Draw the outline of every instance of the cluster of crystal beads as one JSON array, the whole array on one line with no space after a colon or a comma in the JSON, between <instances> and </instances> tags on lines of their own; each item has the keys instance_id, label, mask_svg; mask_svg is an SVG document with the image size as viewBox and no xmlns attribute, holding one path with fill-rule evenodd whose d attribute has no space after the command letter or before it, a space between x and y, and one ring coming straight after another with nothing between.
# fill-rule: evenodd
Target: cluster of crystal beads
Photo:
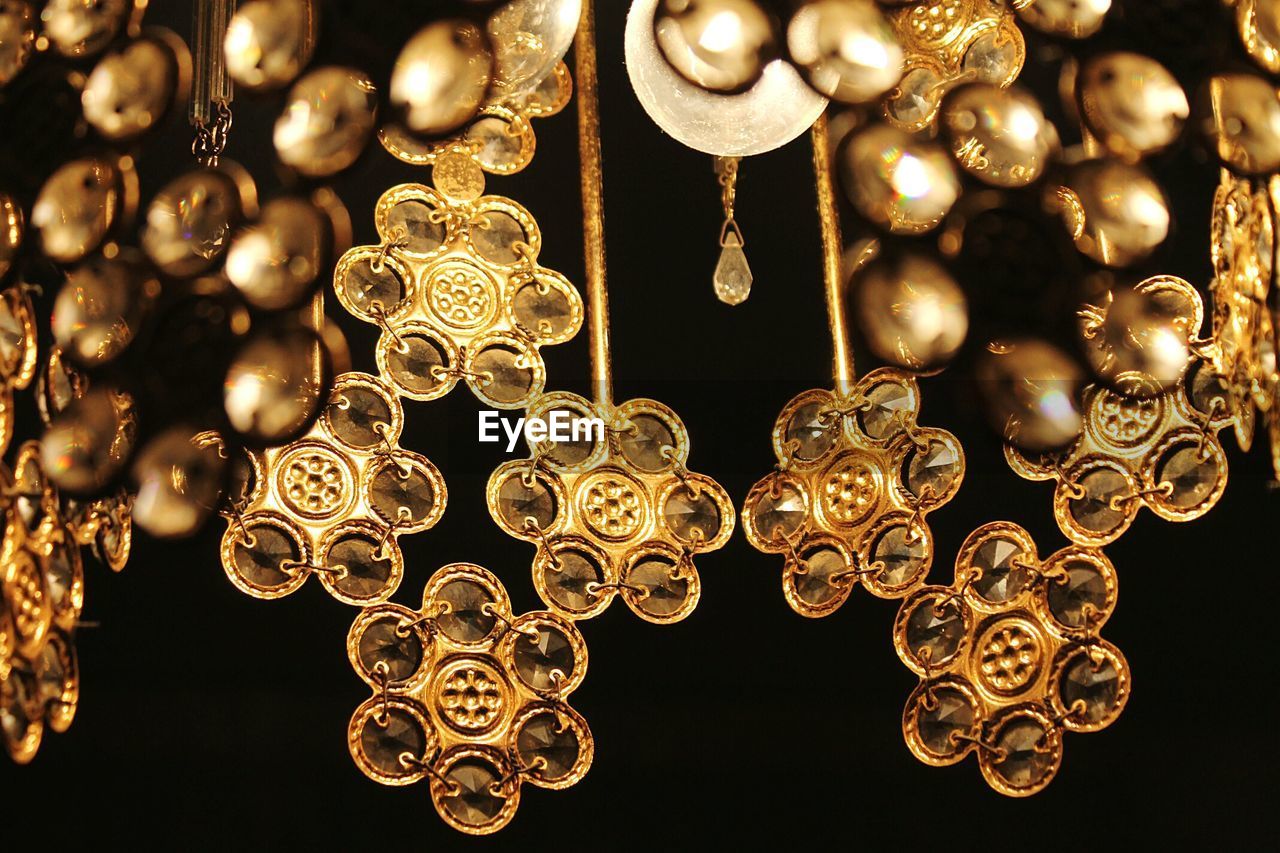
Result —
<instances>
[{"instance_id":1,"label":"cluster of crystal beads","mask_svg":"<svg viewBox=\"0 0 1280 853\"><path fill-rule=\"evenodd\" d=\"M975 751L984 777L995 790L1010 796L1027 796L1042 790L1054 777L1061 763L1063 732L1096 732L1117 719L1130 694L1131 674L1120 650L1097 636L1114 608L1117 596L1116 571L1102 552L1074 544L1040 560L1030 535L1015 523L993 522L978 529L961 545L952 585L923 587L903 602L895 622L893 643L902 662L922 679L903 709L903 732L909 748L923 762L936 766L952 765Z\"/></svg>"},{"instance_id":2,"label":"cluster of crystal beads","mask_svg":"<svg viewBox=\"0 0 1280 853\"><path fill-rule=\"evenodd\" d=\"M0 291L0 456L6 452L13 436L15 414L14 407L14 393L28 387L35 376L38 357L35 313L26 289L21 283Z\"/></svg>"},{"instance_id":3,"label":"cluster of crystal beads","mask_svg":"<svg viewBox=\"0 0 1280 853\"><path fill-rule=\"evenodd\" d=\"M425 401L442 397L463 379L481 401L498 409L526 407L545 387L545 367L539 348L570 340L581 327L584 313L582 298L565 277L537 263L542 238L536 222L522 206L509 199L489 194L464 202L421 184L401 184L386 191L377 204L375 220L381 244L353 248L339 260L334 280L338 300L356 317L383 327L376 354L381 375L403 396Z\"/></svg>"},{"instance_id":4,"label":"cluster of crystal beads","mask_svg":"<svg viewBox=\"0 0 1280 853\"><path fill-rule=\"evenodd\" d=\"M426 141L414 137L398 125L386 124L379 131L379 141L388 152L404 162L419 166L435 166L445 155L463 154L484 172L497 175L508 175L521 171L531 162L536 150L536 137L531 120L547 118L560 112L570 101L573 89L572 77L566 65L562 62L531 92L485 105L476 117L457 133L442 139Z\"/></svg>"},{"instance_id":5,"label":"cluster of crystal beads","mask_svg":"<svg viewBox=\"0 0 1280 853\"><path fill-rule=\"evenodd\" d=\"M221 547L222 565L233 584L251 596L273 600L297 590L312 573L335 599L360 606L384 602L397 588L405 570L397 537L430 529L443 514L447 499L445 482L436 467L425 457L398 447L404 415L396 394L377 378L360 372L337 376L325 409L306 435L284 446L245 451Z\"/></svg>"},{"instance_id":6,"label":"cluster of crystal beads","mask_svg":"<svg viewBox=\"0 0 1280 853\"><path fill-rule=\"evenodd\" d=\"M827 390L807 390L790 401L779 416L773 432L773 446L779 462L776 469L754 485L743 504L742 519L749 542L760 551L785 555L783 587L788 604L800 614L812 617L826 616L843 604L857 583L882 598L902 598L925 582L935 548L926 515L951 500L962 482L965 466L962 446L949 432L916 424L920 398L917 380L900 371L884 367L864 376L846 397Z\"/></svg>"},{"instance_id":7,"label":"cluster of crystal beads","mask_svg":"<svg viewBox=\"0 0 1280 853\"><path fill-rule=\"evenodd\" d=\"M429 778L432 802L443 820L459 831L475 835L496 832L514 817L524 781L542 788L564 789L578 782L590 767L595 745L586 721L565 702L585 677L588 662L585 641L571 622L544 610L513 616L508 595L498 579L480 566L460 563L444 566L428 580L420 611L389 603L362 611L348 634L347 649L352 666L375 693L354 712L348 728L348 744L355 763L368 777L385 785L406 785Z\"/></svg>"},{"instance_id":8,"label":"cluster of crystal beads","mask_svg":"<svg viewBox=\"0 0 1280 853\"><path fill-rule=\"evenodd\" d=\"M1274 210L1280 205L1280 177L1273 175L1264 181L1236 178L1224 169L1214 199L1210 252L1215 274L1209 286L1212 302L1212 346L1209 353L1215 368L1231 389L1227 399L1233 419L1237 440L1243 450L1250 449L1259 419L1269 439L1276 478L1280 478L1280 365L1276 359L1280 349L1280 317L1274 304L1273 282L1276 245Z\"/></svg>"},{"instance_id":9,"label":"cluster of crystal beads","mask_svg":"<svg viewBox=\"0 0 1280 853\"><path fill-rule=\"evenodd\" d=\"M890 123L904 130L917 131L931 124L937 115L943 96L952 88L964 82L984 82L1003 87L1012 84L1021 72L1026 54L1025 42L1015 19L1003 0L929 0L890 11L888 19L905 53L904 73L896 88L884 100L884 114Z\"/></svg>"},{"instance_id":10,"label":"cluster of crystal beads","mask_svg":"<svg viewBox=\"0 0 1280 853\"><path fill-rule=\"evenodd\" d=\"M721 548L734 528L734 509L727 493L713 478L688 471L689 436L679 417L670 408L650 399L634 399L609 410L570 393L553 393L540 398L529 410L529 418L576 420L583 427L595 418L600 427L575 434L570 441L532 443L530 459L507 462L491 475L486 493L491 516L506 533L537 545L532 579L540 597L554 611L574 620L598 616L619 596L640 618L657 623L677 622L691 613L700 598L700 583L693 556Z\"/></svg>"},{"instance_id":11,"label":"cluster of crystal beads","mask_svg":"<svg viewBox=\"0 0 1280 853\"><path fill-rule=\"evenodd\" d=\"M1233 423L1228 386L1209 362L1193 356L1181 381L1163 390L1145 376L1129 376L1125 394L1101 384L1089 385L1083 393L1084 428L1074 442L1061 450L1032 455L1006 443L1005 456L1013 470L1026 479L1055 481L1054 514L1063 533L1074 542L1097 547L1113 541L1125 532L1143 505L1169 521L1190 521L1208 512L1223 494L1228 476L1227 460L1217 433ZM1163 276L1159 283L1186 306L1185 328L1198 329L1202 312L1199 296L1189 284Z\"/></svg>"},{"instance_id":12,"label":"cluster of crystal beads","mask_svg":"<svg viewBox=\"0 0 1280 853\"><path fill-rule=\"evenodd\" d=\"M4 491L4 528L0 556L0 735L12 760L26 764L36 755L45 730L65 732L74 717L80 687L73 638L83 605L83 568L80 550L74 538L56 489L46 481L40 463L40 444L29 441L18 448L12 475L0 462L0 486Z\"/></svg>"}]
</instances>

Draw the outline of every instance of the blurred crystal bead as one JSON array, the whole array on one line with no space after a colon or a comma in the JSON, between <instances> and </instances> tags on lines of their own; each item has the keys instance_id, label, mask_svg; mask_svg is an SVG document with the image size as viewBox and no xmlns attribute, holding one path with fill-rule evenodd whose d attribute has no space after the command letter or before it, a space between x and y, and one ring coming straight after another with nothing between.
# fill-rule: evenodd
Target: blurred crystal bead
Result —
<instances>
[{"instance_id":1,"label":"blurred crystal bead","mask_svg":"<svg viewBox=\"0 0 1280 853\"><path fill-rule=\"evenodd\" d=\"M861 213L874 223L895 233L916 234L927 232L938 225L958 198L960 191L959 181L951 160L943 149L934 143L917 139L888 125L876 124L856 133L843 147L840 157L842 183L846 194Z\"/></svg>"},{"instance_id":2,"label":"blurred crystal bead","mask_svg":"<svg viewBox=\"0 0 1280 853\"><path fill-rule=\"evenodd\" d=\"M960 88L946 98L942 114L942 124L950 141L952 155L966 171L988 184L1009 188L1025 186L1037 180L1043 173L1058 147L1058 136L1055 128L1045 117L1037 101L1028 93L1016 87L1004 89L992 84L979 83Z\"/></svg>"},{"instance_id":3,"label":"blurred crystal bead","mask_svg":"<svg viewBox=\"0 0 1280 853\"><path fill-rule=\"evenodd\" d=\"M160 40L138 39L100 60L88 77L81 95L84 117L103 138L112 141L130 139L148 131L158 123L174 100L178 84L179 63L168 46Z\"/></svg>"},{"instance_id":4,"label":"blurred crystal bead","mask_svg":"<svg viewBox=\"0 0 1280 853\"><path fill-rule=\"evenodd\" d=\"M101 245L126 210L131 188L136 187L131 165L127 158L117 164L102 158L91 157L72 161L63 165L46 180L32 208L31 223L39 233L44 254L57 263L71 263L84 257Z\"/></svg>"},{"instance_id":5,"label":"blurred crystal bead","mask_svg":"<svg viewBox=\"0 0 1280 853\"><path fill-rule=\"evenodd\" d=\"M787 26L786 39L791 60L798 66L811 86L828 97L844 103L857 104L872 101L892 89L903 75L904 53L884 16L871 0L807 0L792 16Z\"/></svg>"},{"instance_id":6,"label":"blurred crystal bead","mask_svg":"<svg viewBox=\"0 0 1280 853\"><path fill-rule=\"evenodd\" d=\"M1210 125L1212 138L1219 158L1231 168L1246 174L1270 173L1280 169L1280 95L1275 86L1258 76L1239 74L1213 76L1208 87L1212 118Z\"/></svg>"},{"instance_id":7,"label":"blurred crystal bead","mask_svg":"<svg viewBox=\"0 0 1280 853\"><path fill-rule=\"evenodd\" d=\"M1143 167L1114 160L1094 160L1079 164L1069 173L1064 184L1057 190L1057 201L1063 219L1078 249L1099 263L1114 267L1125 267L1145 259L1167 238L1170 229L1171 217L1166 198L1159 185Z\"/></svg>"},{"instance_id":8,"label":"blurred crystal bead","mask_svg":"<svg viewBox=\"0 0 1280 853\"><path fill-rule=\"evenodd\" d=\"M281 162L302 174L312 177L331 175L348 167L359 157L374 131L377 95L372 83L360 72L342 67L325 67L310 72L294 85L274 126L273 139L276 152Z\"/></svg>"},{"instance_id":9,"label":"blurred crystal bead","mask_svg":"<svg viewBox=\"0 0 1280 853\"><path fill-rule=\"evenodd\" d=\"M390 81L389 100L405 126L413 132L429 136L443 135L457 129L474 117L483 104L490 85L494 62L493 53L484 34L474 23L460 19L445 19L431 24L420 30L407 41L397 57Z\"/></svg>"},{"instance_id":10,"label":"blurred crystal bead","mask_svg":"<svg viewBox=\"0 0 1280 853\"><path fill-rule=\"evenodd\" d=\"M716 92L742 91L759 79L766 64L778 50L778 38L771 16L754 0L660 0L654 19L654 31L658 47L666 61L686 80L704 89Z\"/></svg>"},{"instance_id":11,"label":"blurred crystal bead","mask_svg":"<svg viewBox=\"0 0 1280 853\"><path fill-rule=\"evenodd\" d=\"M1037 0L1019 8L1018 13L1024 21L1042 32L1074 38L1085 38L1099 31L1112 4L1112 0Z\"/></svg>"},{"instance_id":12,"label":"blurred crystal bead","mask_svg":"<svg viewBox=\"0 0 1280 853\"><path fill-rule=\"evenodd\" d=\"M1060 448L1072 442L1081 432L1083 421L1078 402L1085 375L1079 365L1058 348L1044 341L1026 339L990 345L978 365L976 375L989 423L1009 442L1022 449L1037 452Z\"/></svg>"},{"instance_id":13,"label":"blurred crystal bead","mask_svg":"<svg viewBox=\"0 0 1280 853\"><path fill-rule=\"evenodd\" d=\"M944 267L923 255L910 254L897 257L881 255L855 274L851 282L859 326L869 347L878 358L898 366L918 370L943 364L951 359L964 341L968 327L967 302L961 289Z\"/></svg>"},{"instance_id":14,"label":"blurred crystal bead","mask_svg":"<svg viewBox=\"0 0 1280 853\"><path fill-rule=\"evenodd\" d=\"M166 274L187 278L207 271L225 251L233 229L243 217L256 212L256 195L249 175L237 167L234 174L226 163L220 169L200 169L175 178L156 194L148 208L141 236L141 245L155 264Z\"/></svg>"},{"instance_id":15,"label":"blurred crystal bead","mask_svg":"<svg viewBox=\"0 0 1280 853\"><path fill-rule=\"evenodd\" d=\"M493 81L494 94L498 100L510 100L533 91L552 73L571 45L581 17L582 0L512 0L499 6L488 18L487 31L494 50L495 61Z\"/></svg>"},{"instance_id":16,"label":"blurred crystal bead","mask_svg":"<svg viewBox=\"0 0 1280 853\"><path fill-rule=\"evenodd\" d=\"M1094 57L1084 64L1078 80L1080 110L1086 125L1113 154L1135 160L1166 148L1176 140L1189 114L1190 108L1185 94L1175 78L1155 60L1137 53L1113 52Z\"/></svg>"},{"instance_id":17,"label":"blurred crystal bead","mask_svg":"<svg viewBox=\"0 0 1280 853\"><path fill-rule=\"evenodd\" d=\"M221 498L227 461L216 442L198 442L192 429L177 425L153 438L139 453L131 469L136 491L132 512L134 521L150 534L160 537L182 537L194 534L214 511Z\"/></svg>"},{"instance_id":18,"label":"blurred crystal bead","mask_svg":"<svg viewBox=\"0 0 1280 853\"><path fill-rule=\"evenodd\" d=\"M251 305L264 310L278 310L299 304L314 288L329 255L330 227L323 213L313 205L301 199L284 197L272 201L265 205L257 222L244 229L235 236L228 252L225 267L226 275Z\"/></svg>"},{"instance_id":19,"label":"blurred crystal bead","mask_svg":"<svg viewBox=\"0 0 1280 853\"><path fill-rule=\"evenodd\" d=\"M1098 311L1082 311L1079 327L1083 348L1093 370L1109 384L1129 395L1146 397L1177 384L1186 372L1191 361L1191 336L1196 332L1187 327L1180 302L1170 300L1165 293L1145 287L1120 286L1111 289L1105 296Z\"/></svg>"},{"instance_id":20,"label":"blurred crystal bead","mask_svg":"<svg viewBox=\"0 0 1280 853\"><path fill-rule=\"evenodd\" d=\"M55 51L64 56L77 58L91 55L105 48L115 37L120 30L133 4L130 0L50 0L41 12L44 33Z\"/></svg>"},{"instance_id":21,"label":"blurred crystal bead","mask_svg":"<svg viewBox=\"0 0 1280 853\"><path fill-rule=\"evenodd\" d=\"M90 493L100 491L122 471L132 453L137 427L133 398L129 394L106 385L99 385L91 388L54 418L41 440L41 461L47 477L58 487L74 493Z\"/></svg>"},{"instance_id":22,"label":"blurred crystal bead","mask_svg":"<svg viewBox=\"0 0 1280 853\"><path fill-rule=\"evenodd\" d=\"M72 270L55 298L50 324L55 341L65 354L86 367L96 367L114 360L128 347L138 333L148 309L160 292L160 281L141 259L132 253L110 258L96 256Z\"/></svg>"},{"instance_id":23,"label":"blurred crystal bead","mask_svg":"<svg viewBox=\"0 0 1280 853\"><path fill-rule=\"evenodd\" d=\"M224 46L227 73L237 84L251 90L278 89L295 79L310 60L318 30L318 12L312 0L251 0L240 5L227 27Z\"/></svg>"},{"instance_id":24,"label":"blurred crystal bead","mask_svg":"<svg viewBox=\"0 0 1280 853\"><path fill-rule=\"evenodd\" d=\"M0 0L0 87L7 85L26 65L33 54L36 40L35 14L32 5L24 0Z\"/></svg>"},{"instance_id":25,"label":"blurred crystal bead","mask_svg":"<svg viewBox=\"0 0 1280 853\"><path fill-rule=\"evenodd\" d=\"M301 327L268 328L255 334L236 356L228 370L224 386L224 406L229 422L235 430L252 442L266 444L279 444L301 432L313 419L323 402L325 395L324 381L328 373L322 345L313 332Z\"/></svg>"}]
</instances>

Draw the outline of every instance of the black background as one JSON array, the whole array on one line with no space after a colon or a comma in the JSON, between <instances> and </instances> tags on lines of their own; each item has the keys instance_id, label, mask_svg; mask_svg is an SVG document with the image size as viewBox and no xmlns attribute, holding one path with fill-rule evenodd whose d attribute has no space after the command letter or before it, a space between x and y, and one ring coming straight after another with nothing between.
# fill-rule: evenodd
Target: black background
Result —
<instances>
[{"instance_id":1,"label":"black background","mask_svg":"<svg viewBox=\"0 0 1280 853\"><path fill-rule=\"evenodd\" d=\"M858 591L836 615L812 622L790 612L780 593L780 558L755 553L738 532L725 549L699 558L703 599L690 619L669 628L642 623L620 605L581 626L591 649L590 672L570 703L588 719L598 744L593 767L581 784L557 793L526 786L514 823L494 838L467 840L435 816L425 785L386 789L362 777L346 751L348 715L368 694L346 660L343 640L356 611L332 601L315 582L280 602L250 600L228 584L217 559L220 522L195 541L165 544L140 536L127 570L116 576L89 560L85 620L101 624L78 633L83 698L71 731L47 737L32 766L0 765L6 848L25 835L54 846L96 846L110 837L180 847L301 846L346 849L528 847L570 849L836 843L876 848L1107 847L1126 841L1236 842L1272 835L1277 756L1274 695L1278 495L1269 488L1266 449L1244 456L1228 434L1231 483L1219 506L1196 524L1170 525L1143 511L1129 533L1107 551L1121 573L1121 603L1103 635L1123 649L1134 671L1135 692L1122 718L1101 734L1066 737L1064 767L1048 790L1029 800L1008 800L987 789L973 760L936 770L914 760L902 741L899 713L916 680L897 660L888 638L896 606ZM652 126L629 90L622 60L623 0L599 0L599 27L616 397L652 396L680 412L694 440L690 468L719 478L737 502L774 461L768 437L777 411L801 389L829 386L829 356L807 141L743 164L738 212L756 281L751 299L735 309L716 302L710 285L720 213L711 160L681 147ZM1050 334L1064 321L1078 264L1054 230L1016 218L998 221L991 253L960 267L976 316L969 344L954 369L925 381L921 423L949 428L962 439L970 467L959 497L929 518L938 544L932 579L948 583L956 547L980 523L1007 518L1028 527L1045 555L1065 544L1051 517L1049 485L1017 479L982 421L968 364L987 336L1015 327ZM395 600L414 605L429 574L452 560L480 562L503 578L518 612L539 607L528 576L532 548L497 531L483 505L487 474L507 456L474 440L477 402L461 388L444 401L408 404L404 445L429 455L449 481L449 507L436 529L403 540L408 574ZM583 281L573 108L537 124L539 154L524 174L489 180L489 189L525 203L544 228L542 263ZM1138 44L1167 63L1192 92L1210 67L1229 65L1236 48L1215 1L1126 4L1095 45ZM1207 212L1217 172L1200 149L1188 143L1154 164L1175 202L1178 229L1153 266L1207 282ZM407 29L395 4L332 5L324 58L391 57ZM358 242L373 242L372 204L392 183L429 177L375 150L335 184L351 212ZM228 156L251 168L265 197L278 191L268 132L279 102L239 97ZM177 117L141 158L144 198L187 164L188 128ZM551 387L587 392L586 331L570 344L545 350ZM373 370L372 330L342 315L358 369ZM188 4L160 1L147 18L188 35ZM1026 80L1050 81L1055 47L1033 41Z\"/></svg>"}]
</instances>

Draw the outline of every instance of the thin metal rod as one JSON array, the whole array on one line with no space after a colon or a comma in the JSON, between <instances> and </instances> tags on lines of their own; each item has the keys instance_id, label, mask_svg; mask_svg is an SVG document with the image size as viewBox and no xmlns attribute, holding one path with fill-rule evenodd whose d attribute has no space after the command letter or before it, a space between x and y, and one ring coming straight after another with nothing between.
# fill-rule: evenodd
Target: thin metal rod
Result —
<instances>
[{"instance_id":1,"label":"thin metal rod","mask_svg":"<svg viewBox=\"0 0 1280 853\"><path fill-rule=\"evenodd\" d=\"M579 127L579 147L581 171L581 186L584 226L584 247L592 376L595 401L606 408L612 405L612 399L606 257L605 249L602 165L594 7L593 0L584 0L581 19L575 38L575 56Z\"/></svg>"},{"instance_id":2,"label":"thin metal rod","mask_svg":"<svg viewBox=\"0 0 1280 853\"><path fill-rule=\"evenodd\" d=\"M848 330L844 298L844 278L842 270L843 241L834 186L827 117L824 113L814 124L811 131L818 212L821 226L824 280L828 320L833 346L833 375L837 392L844 395L851 391L856 377Z\"/></svg>"}]
</instances>

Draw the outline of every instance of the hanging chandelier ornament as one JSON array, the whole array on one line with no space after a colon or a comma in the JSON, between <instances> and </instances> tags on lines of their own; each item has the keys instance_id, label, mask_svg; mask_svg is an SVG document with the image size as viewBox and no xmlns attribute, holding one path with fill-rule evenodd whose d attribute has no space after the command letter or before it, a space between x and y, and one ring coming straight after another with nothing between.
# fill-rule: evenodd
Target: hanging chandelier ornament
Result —
<instances>
[{"instance_id":1,"label":"hanging chandelier ornament","mask_svg":"<svg viewBox=\"0 0 1280 853\"><path fill-rule=\"evenodd\" d=\"M588 665L585 641L572 623L548 611L535 611L514 617L506 590L496 576L478 566L458 563L443 567L428 580L420 611L392 604L363 609L350 630L346 646L353 668L375 693L354 712L347 730L351 758L365 775L381 784L399 786L429 780L431 800L442 819L454 829L476 836L502 829L514 817L524 783L559 790L576 784L590 768L595 745L586 721L567 704L567 698L582 682Z\"/></svg>"},{"instance_id":2,"label":"hanging chandelier ornament","mask_svg":"<svg viewBox=\"0 0 1280 853\"><path fill-rule=\"evenodd\" d=\"M564 391L543 395L531 402L527 416L552 421L559 417L599 425L600 429L569 442L530 442L531 457L503 464L490 477L486 495L491 516L510 535L536 544L532 581L542 600L556 613L574 620L599 616L619 595L642 620L666 624L686 618L698 604L700 585L693 556L722 547L732 533L734 512L726 491L711 478L688 471L689 435L676 413L659 402L641 398L613 403L595 37L592 0L586 0L575 44L578 82L579 137L594 401Z\"/></svg>"}]
</instances>

